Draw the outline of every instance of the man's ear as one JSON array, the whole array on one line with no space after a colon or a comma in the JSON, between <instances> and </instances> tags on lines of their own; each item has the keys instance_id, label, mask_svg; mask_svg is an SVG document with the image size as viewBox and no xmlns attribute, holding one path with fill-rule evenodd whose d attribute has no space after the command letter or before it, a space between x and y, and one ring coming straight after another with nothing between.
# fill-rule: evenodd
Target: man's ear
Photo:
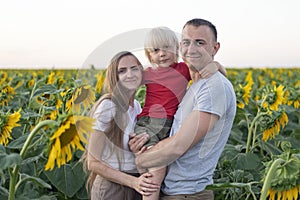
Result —
<instances>
[{"instance_id":1,"label":"man's ear","mask_svg":"<svg viewBox=\"0 0 300 200\"><path fill-rule=\"evenodd\" d=\"M217 53L220 47L220 43L218 42L216 42L214 46L213 56L215 56Z\"/></svg>"}]
</instances>

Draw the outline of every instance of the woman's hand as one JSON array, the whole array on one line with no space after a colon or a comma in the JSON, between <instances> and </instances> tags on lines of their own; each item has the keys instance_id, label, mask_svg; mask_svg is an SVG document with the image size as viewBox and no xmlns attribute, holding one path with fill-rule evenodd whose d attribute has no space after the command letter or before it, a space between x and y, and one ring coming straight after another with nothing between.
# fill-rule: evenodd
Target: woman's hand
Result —
<instances>
[{"instance_id":1,"label":"woman's hand","mask_svg":"<svg viewBox=\"0 0 300 200\"><path fill-rule=\"evenodd\" d=\"M141 175L139 176L141 177L136 178L136 180L134 184L134 189L142 195L144 196L148 196L150 195L154 192L158 191L160 189L160 185L153 182L151 178L152 176L152 174L148 172Z\"/></svg>"},{"instance_id":2,"label":"woman's hand","mask_svg":"<svg viewBox=\"0 0 300 200\"><path fill-rule=\"evenodd\" d=\"M146 148L142 146L147 142L149 135L146 133L144 133L137 135L133 133L129 135L129 140L128 144L131 151L137 156L141 153L145 151L146 149Z\"/></svg>"}]
</instances>

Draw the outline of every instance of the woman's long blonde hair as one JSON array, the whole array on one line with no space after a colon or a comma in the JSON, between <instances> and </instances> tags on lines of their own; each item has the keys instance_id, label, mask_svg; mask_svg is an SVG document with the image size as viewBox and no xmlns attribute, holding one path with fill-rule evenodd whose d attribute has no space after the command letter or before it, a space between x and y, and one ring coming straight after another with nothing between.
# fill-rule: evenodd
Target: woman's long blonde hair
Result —
<instances>
[{"instance_id":1,"label":"woman's long blonde hair","mask_svg":"<svg viewBox=\"0 0 300 200\"><path fill-rule=\"evenodd\" d=\"M124 131L126 127L127 123L127 111L129 107L130 100L134 99L134 94L130 93L119 81L118 70L119 63L122 58L126 56L131 56L135 58L139 66L142 74L143 67L135 55L127 51L123 51L118 53L112 58L108 67L107 68L105 81L104 88L105 94L95 103L90 112L90 117L95 117L94 115L97 108L101 103L104 99L109 99L115 104L116 108L116 112L114 117L109 123L109 129L104 133L112 145L107 146L111 148L111 152L116 153L118 159L119 169L121 165L123 160L123 151L118 151L117 149L124 150L123 143L123 139ZM89 172L87 168L87 159L88 149L87 147L81 159L84 165L85 170L89 175L87 182L87 189L91 188L97 174L93 172ZM116 148L112 148L113 145Z\"/></svg>"}]
</instances>

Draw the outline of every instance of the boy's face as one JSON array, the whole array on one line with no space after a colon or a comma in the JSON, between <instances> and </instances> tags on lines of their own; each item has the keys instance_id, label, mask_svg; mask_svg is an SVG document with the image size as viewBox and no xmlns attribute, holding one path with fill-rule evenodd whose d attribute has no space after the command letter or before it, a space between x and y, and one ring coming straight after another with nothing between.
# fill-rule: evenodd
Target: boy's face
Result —
<instances>
[{"instance_id":1,"label":"boy's face","mask_svg":"<svg viewBox=\"0 0 300 200\"><path fill-rule=\"evenodd\" d=\"M160 67L168 67L174 63L175 63L177 59L176 52L176 48L177 47L164 45L160 48L154 48L149 51L149 52L151 63L155 63L156 64Z\"/></svg>"}]
</instances>

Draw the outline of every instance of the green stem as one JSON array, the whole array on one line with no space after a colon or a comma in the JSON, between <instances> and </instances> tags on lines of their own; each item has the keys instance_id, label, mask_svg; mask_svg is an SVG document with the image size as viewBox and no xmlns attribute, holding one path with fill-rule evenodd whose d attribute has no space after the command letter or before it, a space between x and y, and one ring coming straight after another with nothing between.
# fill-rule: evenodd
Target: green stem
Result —
<instances>
[{"instance_id":1,"label":"green stem","mask_svg":"<svg viewBox=\"0 0 300 200\"><path fill-rule=\"evenodd\" d=\"M247 142L246 149L246 153L248 153L250 149L250 147L252 136L253 128L255 125L258 119L262 116L268 114L264 112L263 113L259 113L253 120L251 123L251 124L249 128Z\"/></svg>"},{"instance_id":2,"label":"green stem","mask_svg":"<svg viewBox=\"0 0 300 200\"><path fill-rule=\"evenodd\" d=\"M279 158L275 160L272 164L266 176L266 178L263 185L261 193L260 200L265 200L267 197L268 191L271 185L271 181L272 181L275 175L275 173L279 165L285 161L286 160L284 160L280 158Z\"/></svg>"},{"instance_id":3,"label":"green stem","mask_svg":"<svg viewBox=\"0 0 300 200\"><path fill-rule=\"evenodd\" d=\"M10 177L9 192L8 200L13 200L15 199L15 195L16 187L15 188L18 173L19 169L19 166L15 166L13 170L10 173Z\"/></svg>"},{"instance_id":4,"label":"green stem","mask_svg":"<svg viewBox=\"0 0 300 200\"><path fill-rule=\"evenodd\" d=\"M56 121L50 120L46 120L37 124L37 125L32 131L27 138L20 153L21 158L24 158L24 156L32 140L38 131L38 130L47 125L56 125L57 123ZM19 172L19 167L17 164L13 169L10 174L10 180L9 191L9 195L8 200L14 200L15 198L15 194L16 188L17 190L16 183L18 178Z\"/></svg>"},{"instance_id":5,"label":"green stem","mask_svg":"<svg viewBox=\"0 0 300 200\"><path fill-rule=\"evenodd\" d=\"M57 125L57 122L52 120L45 120L43 121L38 123L37 125L32 131L27 138L24 145L22 149L21 150L20 155L23 159L23 157L29 146L36 133L38 132L38 130L47 125L51 126L53 125Z\"/></svg>"},{"instance_id":6,"label":"green stem","mask_svg":"<svg viewBox=\"0 0 300 200\"><path fill-rule=\"evenodd\" d=\"M256 139L257 123L255 123L253 134L252 141L252 147L254 147Z\"/></svg>"}]
</instances>

